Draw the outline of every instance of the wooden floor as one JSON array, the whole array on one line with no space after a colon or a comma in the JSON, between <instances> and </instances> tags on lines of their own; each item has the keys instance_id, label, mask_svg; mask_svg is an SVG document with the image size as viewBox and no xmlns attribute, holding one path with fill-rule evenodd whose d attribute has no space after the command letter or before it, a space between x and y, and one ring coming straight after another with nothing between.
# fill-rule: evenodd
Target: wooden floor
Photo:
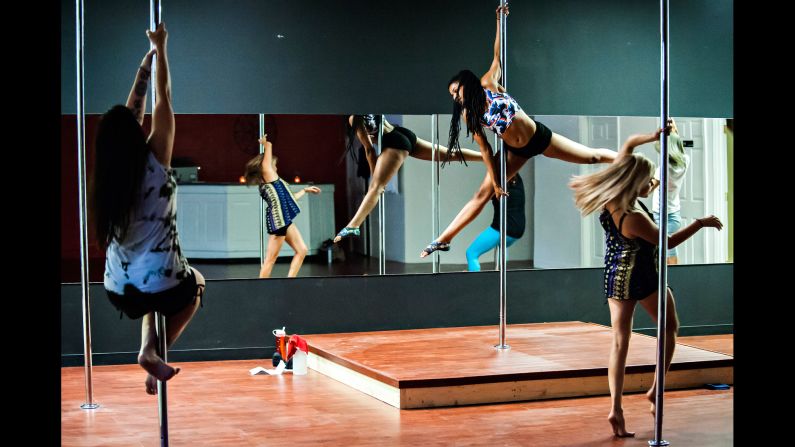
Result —
<instances>
[{"instance_id":1,"label":"wooden floor","mask_svg":"<svg viewBox=\"0 0 795 447\"><path fill-rule=\"evenodd\" d=\"M336 358L371 377L377 377L391 385L403 388L434 384L442 385L528 378L558 377L570 372L580 375L584 372L605 373L612 335L611 328L597 324L577 322L558 322L560 323L516 324L507 326L506 339L511 349L500 351L492 347L499 340L496 326L484 326L309 335L305 335L311 350L323 356ZM656 358L656 338L635 333L631 339L627 363L628 370L653 371ZM687 365L713 363L731 366L734 359L726 355L682 345L675 352L671 370L678 370Z\"/></svg>"},{"instance_id":2,"label":"wooden floor","mask_svg":"<svg viewBox=\"0 0 795 447\"><path fill-rule=\"evenodd\" d=\"M711 351L734 356L733 343L733 334L725 334L723 335L691 336L678 338L678 343L695 347Z\"/></svg>"},{"instance_id":3,"label":"wooden floor","mask_svg":"<svg viewBox=\"0 0 795 447\"><path fill-rule=\"evenodd\" d=\"M635 439L614 439L606 420L609 410L609 397L605 396L431 409L398 410L311 370L306 376L249 376L248 370L256 366L269 367L270 360L178 363L182 370L169 384L169 412L171 445L224 446L328 445L333 446L474 446L485 445L520 446L645 446L653 433L653 421L643 394L624 395L624 409L628 429L638 432ZM144 393L144 372L136 365L96 366L93 370L95 400L101 408L86 411L78 408L85 400L84 368L78 367L62 368L62 446L155 446L159 443L157 399ZM721 391L698 389L666 392L666 413L664 439L675 445L708 447L734 445L733 390Z\"/></svg>"},{"instance_id":4,"label":"wooden floor","mask_svg":"<svg viewBox=\"0 0 795 447\"><path fill-rule=\"evenodd\" d=\"M610 393L605 381L612 334L610 327L582 322L552 323L507 325L506 337L510 350L502 351L492 348L498 339L497 327L491 326L368 332L341 334L306 335L310 348L309 367L399 408L416 408L606 394ZM727 355L680 344L675 353L667 384L669 388L687 388L708 383L732 383L733 358ZM630 341L625 391L637 391L649 387L655 370L656 338L637 334Z\"/></svg>"}]
</instances>

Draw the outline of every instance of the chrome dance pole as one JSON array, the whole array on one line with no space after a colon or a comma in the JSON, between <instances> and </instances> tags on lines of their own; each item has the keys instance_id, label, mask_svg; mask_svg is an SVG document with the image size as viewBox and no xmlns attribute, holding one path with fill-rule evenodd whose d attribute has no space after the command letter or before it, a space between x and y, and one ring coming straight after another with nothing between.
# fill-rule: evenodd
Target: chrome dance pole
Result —
<instances>
[{"instance_id":1,"label":"chrome dance pole","mask_svg":"<svg viewBox=\"0 0 795 447\"><path fill-rule=\"evenodd\" d=\"M506 234L507 196L499 197L500 227L499 258L500 311L499 309L499 344L495 346L498 349L507 350L511 347L506 343L507 301L506 250ZM500 25L501 29L500 36L500 61L502 72L502 85L507 88L506 51L506 26L507 22L505 13L501 12L500 17ZM507 178L506 159L503 140L499 138L500 170L500 185L503 191L507 191ZM505 6L507 1L501 0L500 5Z\"/></svg>"},{"instance_id":2,"label":"chrome dance pole","mask_svg":"<svg viewBox=\"0 0 795 447\"><path fill-rule=\"evenodd\" d=\"M93 400L92 365L92 351L90 313L88 247L86 193L85 117L84 100L84 6L83 0L76 0L76 45L77 97L77 137L78 163L79 209L82 302L84 339L84 359L86 394L86 402L81 405L81 409L95 409L100 406Z\"/></svg>"},{"instance_id":3,"label":"chrome dance pole","mask_svg":"<svg viewBox=\"0 0 795 447\"><path fill-rule=\"evenodd\" d=\"M662 439L664 400L666 333L667 291L667 219L668 173L668 137L666 132L661 132L660 137L660 168L661 178L659 198L660 202L660 211L658 267L659 272L658 297L657 351L655 413L655 439L647 441L650 446L668 446L669 442ZM661 127L666 128L669 112L669 9L668 0L660 0L661 72Z\"/></svg>"}]
</instances>

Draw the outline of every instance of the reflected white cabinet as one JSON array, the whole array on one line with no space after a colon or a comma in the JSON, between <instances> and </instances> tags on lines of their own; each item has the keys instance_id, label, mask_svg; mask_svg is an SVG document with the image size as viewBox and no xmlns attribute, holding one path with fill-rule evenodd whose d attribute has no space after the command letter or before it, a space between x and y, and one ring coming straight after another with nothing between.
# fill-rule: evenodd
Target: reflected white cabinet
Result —
<instances>
[{"instance_id":1,"label":"reflected white cabinet","mask_svg":"<svg viewBox=\"0 0 795 447\"><path fill-rule=\"evenodd\" d=\"M238 184L179 184L177 196L177 225L180 242L184 255L189 258L214 259L245 258L260 258L259 242L260 206L261 200L257 188ZM310 256L316 254L323 241L334 236L334 184L318 184L322 191L319 195L307 194L297 201L301 211L294 221L309 249ZM285 242L278 256L292 256L293 250ZM294 193L308 185L290 185Z\"/></svg>"}]
</instances>

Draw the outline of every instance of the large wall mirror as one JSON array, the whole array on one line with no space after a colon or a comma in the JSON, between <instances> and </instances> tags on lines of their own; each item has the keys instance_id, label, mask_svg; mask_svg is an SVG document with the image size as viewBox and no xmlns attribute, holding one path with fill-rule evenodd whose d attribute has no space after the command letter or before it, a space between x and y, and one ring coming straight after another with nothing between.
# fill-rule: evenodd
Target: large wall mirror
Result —
<instances>
[{"instance_id":1,"label":"large wall mirror","mask_svg":"<svg viewBox=\"0 0 795 447\"><path fill-rule=\"evenodd\" d=\"M421 259L419 253L454 217L481 183L486 170L481 162L452 163L441 169L422 157L407 156L385 187L382 200L384 220L377 206L360 225L360 236L330 247L328 243L355 215L373 180L356 140L348 153L347 116L380 111L389 123L409 129L421 140L446 146L452 107L444 83L462 67L483 73L488 67L494 29L492 4L470 1L463 4L444 2L424 15L416 14L416 5L354 7L321 2L286 4L275 2L243 2L235 8L213 2L164 1L164 20L169 26L173 90L177 124L174 165L181 173L179 232L189 259L210 279L259 277L259 191L239 183L246 161L258 154L259 115L262 111L278 162L279 175L296 190L316 185L322 192L301 197L298 225L309 252L299 276L358 275L452 272L472 269L466 251L481 232L492 224L495 210L490 203L456 238L449 252ZM558 133L588 145L616 149L630 133L647 131L657 125L659 77L658 6L655 2L628 3L616 0L587 5L573 0L546 5L512 5L508 28L508 90L528 112ZM732 5L674 1L671 6L671 109L691 161L679 193L683 223L698 213L715 214L725 222L725 232L701 232L679 249L679 264L732 262L733 258ZM514 212L524 214L524 232L508 250L508 269L593 267L600 265L601 233L594 217L580 218L566 184L572 175L589 172L599 167L574 165L538 156L520 169L523 199ZM147 7L86 1L86 136L89 170L98 114L124 99L136 65L146 50ZM74 68L74 23L66 13L62 21L62 230L62 282L80 281ZM89 246L90 280L102 281L103 254L91 237ZM458 23L468 23L468 33L441 33L425 24L450 21L452 11ZM285 243L271 277L285 277L292 251ZM494 270L495 253L492 249L476 257L481 270ZM366 22L369 35L356 27L336 24ZM462 146L477 151L475 143L461 135ZM638 150L657 160L652 144ZM351 48L366 48L367 58L357 58ZM72 5L64 0L62 10L69 11ZM223 31L224 39L206 29ZM390 51L369 51L382 45Z\"/></svg>"},{"instance_id":2,"label":"large wall mirror","mask_svg":"<svg viewBox=\"0 0 795 447\"><path fill-rule=\"evenodd\" d=\"M260 198L257 188L241 183L245 163L258 154L259 115L186 115L177 115L178 134L172 163L179 180L180 239L187 258L211 279L257 278L260 270ZM333 237L354 217L373 179L357 138L348 150L347 115L265 115L265 128L277 157L279 176L292 185L294 194L310 185L320 188L320 194L306 193L298 202L302 210L295 222L309 251L298 276L370 275L379 273L380 230L378 205L360 226L360 236L332 244ZM523 215L526 230L508 249L508 269L596 267L602 265L603 233L596 216L580 217L566 183L573 176L603 168L599 165L574 165L538 155L520 169L522 204L510 209ZM438 212L433 203L435 164L424 154L405 156L399 169L388 181L381 200L385 207L384 246L387 274L433 273L433 257L419 258L420 250L434 238L433 220L436 212L443 230L477 189L486 172L482 162L470 161L465 165L455 161L439 169ZM685 225L698 217L715 213L724 223L726 231L700 232L677 250L679 265L733 262L733 133L731 119L674 117L689 164L678 193L681 221ZM561 134L590 146L616 150L629 135L648 132L660 123L657 117L573 116L535 116ZM79 281L76 205L76 185L69 181L68 165L76 163L72 137L74 118L64 117L62 196L62 281ZM440 272L473 270L473 259L482 271L495 269L496 249L472 257L471 249L477 236L495 222L496 200L458 235L449 252L440 253ZM384 115L390 124L410 129L426 147L434 142L434 121L430 115ZM92 279L100 278L104 260L90 228L89 254ZM271 277L286 277L294 251L284 243ZM438 115L440 144L445 147L451 115ZM656 162L660 156L651 142L636 149ZM99 116L87 116L87 137L91 139ZM462 147L476 151L476 145L461 134ZM651 209L652 197L643 201ZM517 200L516 190L508 200ZM90 170L92 155L89 150L88 163Z\"/></svg>"}]
</instances>

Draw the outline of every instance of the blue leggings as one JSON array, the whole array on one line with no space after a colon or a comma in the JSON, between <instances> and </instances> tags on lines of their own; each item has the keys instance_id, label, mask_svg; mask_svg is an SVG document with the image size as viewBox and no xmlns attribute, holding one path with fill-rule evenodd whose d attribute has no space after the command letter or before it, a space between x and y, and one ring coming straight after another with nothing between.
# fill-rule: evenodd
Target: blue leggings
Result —
<instances>
[{"instance_id":1,"label":"blue leggings","mask_svg":"<svg viewBox=\"0 0 795 447\"><path fill-rule=\"evenodd\" d=\"M475 239L467 249L466 254L469 271L481 271L478 259L481 255L490 250L495 248L499 245L500 237L500 233L496 230L489 226ZM506 247L510 246L518 239L506 235ZM507 252L506 254L506 261L507 259Z\"/></svg>"}]
</instances>

